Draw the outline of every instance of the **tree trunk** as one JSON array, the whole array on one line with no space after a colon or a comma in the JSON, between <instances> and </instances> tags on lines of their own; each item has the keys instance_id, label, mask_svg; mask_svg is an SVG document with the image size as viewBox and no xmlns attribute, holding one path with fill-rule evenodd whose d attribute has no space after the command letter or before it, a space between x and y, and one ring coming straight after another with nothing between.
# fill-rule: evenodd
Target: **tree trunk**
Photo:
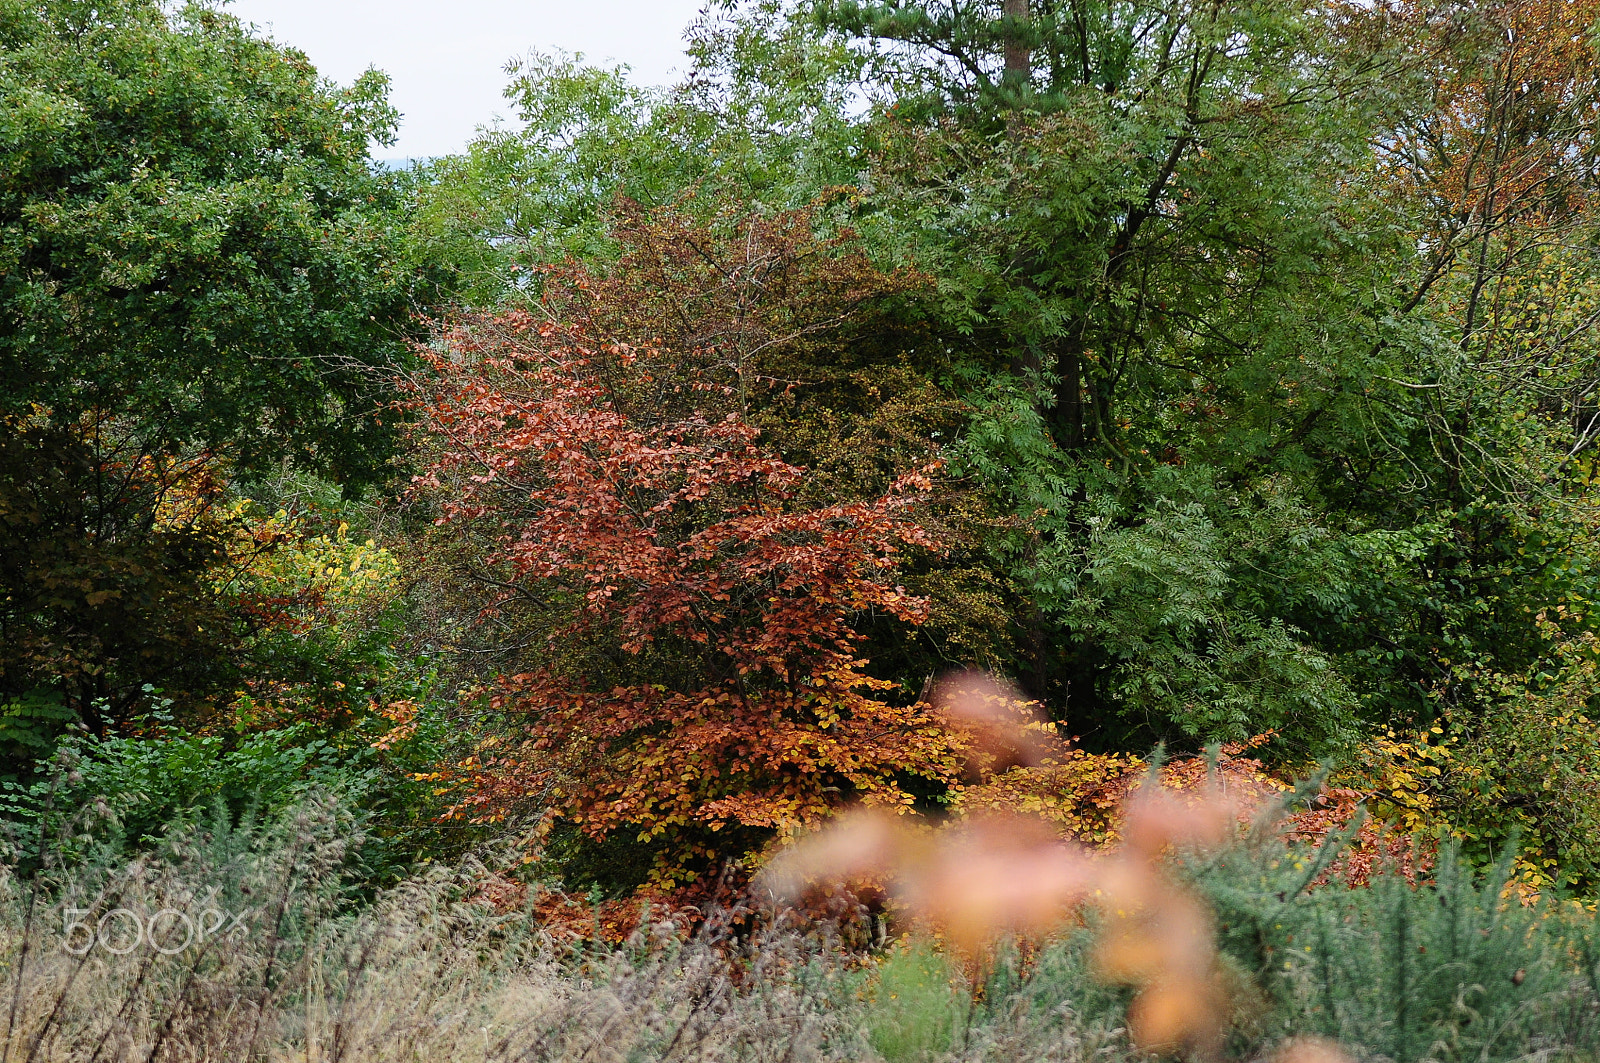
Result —
<instances>
[{"instance_id":1,"label":"tree trunk","mask_svg":"<svg viewBox=\"0 0 1600 1063\"><path fill-rule=\"evenodd\" d=\"M1059 341L1055 370L1057 377L1054 389L1054 408L1049 419L1056 444L1064 451L1077 451L1086 441L1083 401L1083 364L1081 344L1077 336L1070 334Z\"/></svg>"},{"instance_id":2,"label":"tree trunk","mask_svg":"<svg viewBox=\"0 0 1600 1063\"><path fill-rule=\"evenodd\" d=\"M1031 82L1031 51L1026 41L1020 38L1015 31L1019 25L1026 25L1030 19L1029 0L1003 0L1003 14L1011 23L1007 30L1004 53L1003 84L1018 90L1025 88Z\"/></svg>"}]
</instances>

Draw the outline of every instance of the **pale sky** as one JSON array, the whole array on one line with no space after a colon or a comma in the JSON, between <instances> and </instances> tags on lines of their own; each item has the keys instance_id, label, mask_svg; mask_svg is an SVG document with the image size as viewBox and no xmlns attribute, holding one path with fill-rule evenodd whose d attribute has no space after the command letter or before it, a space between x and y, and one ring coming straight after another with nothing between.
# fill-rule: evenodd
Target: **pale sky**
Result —
<instances>
[{"instance_id":1,"label":"pale sky","mask_svg":"<svg viewBox=\"0 0 1600 1063\"><path fill-rule=\"evenodd\" d=\"M700 10L702 0L313 0L232 0L227 8L244 21L254 23L275 40L302 49L322 74L346 85L371 65L386 71L392 78L391 102L404 114L395 148L375 150L380 157L427 157L461 151L478 127L496 116L515 117L503 96L505 62L532 49L583 52L588 61L625 61L641 84L668 84L686 65L681 33Z\"/></svg>"}]
</instances>

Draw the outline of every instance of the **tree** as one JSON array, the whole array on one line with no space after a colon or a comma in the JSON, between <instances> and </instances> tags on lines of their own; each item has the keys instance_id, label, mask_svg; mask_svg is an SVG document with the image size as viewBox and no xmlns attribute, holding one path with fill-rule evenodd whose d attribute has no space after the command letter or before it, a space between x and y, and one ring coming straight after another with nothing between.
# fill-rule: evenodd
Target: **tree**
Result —
<instances>
[{"instance_id":1,"label":"tree","mask_svg":"<svg viewBox=\"0 0 1600 1063\"><path fill-rule=\"evenodd\" d=\"M852 797L899 806L935 792L953 778L957 743L911 690L867 670L862 622L918 624L927 605L895 580L903 556L937 547L917 518L934 486L926 470L852 478L834 469L819 493L815 471L793 463L756 426L780 421L787 401L839 400L827 375L851 370L825 359L855 327L908 281L876 274L846 248L816 243L805 218L745 219L741 231L720 239L668 212L618 234L631 249L611 276L560 270L547 279L545 313L467 314L441 337L430 374L412 385L438 452L419 488L438 505L439 520L478 545L477 573L492 590L483 614L532 616L489 703L513 725L457 770L460 816L494 820L527 808L552 811L595 842L632 837L655 861L649 875L656 886L681 886L797 824L816 820ZM845 437L880 414L869 406L842 424Z\"/></svg>"},{"instance_id":2,"label":"tree","mask_svg":"<svg viewBox=\"0 0 1600 1063\"><path fill-rule=\"evenodd\" d=\"M425 255L451 263L468 301L480 306L539 298L536 267L573 255L593 264L613 257L622 250L610 237L612 207L620 198L652 209L673 206L707 221L730 203L770 212L803 209L828 189L855 181L861 161L860 127L852 118L857 55L804 20L791 19L779 0L763 0L734 12L726 3L710 4L684 35L692 67L686 78L671 87L642 87L630 81L626 66L589 66L580 55L531 53L508 64L505 96L518 116L515 125L485 130L460 154L429 166L412 239Z\"/></svg>"},{"instance_id":3,"label":"tree","mask_svg":"<svg viewBox=\"0 0 1600 1063\"><path fill-rule=\"evenodd\" d=\"M866 53L875 160L857 224L885 253L905 256L939 279L946 335L968 355L976 414L951 463L981 480L1012 521L994 541L998 565L1027 589L1031 603L1015 670L1077 732L1116 748L1153 739L1238 739L1273 727L1301 746L1327 746L1350 732L1355 696L1313 631L1348 608L1370 546L1324 521L1330 462L1367 420L1375 377L1408 378L1407 350L1373 358L1376 326L1361 299L1384 255L1405 252L1373 241L1362 204L1340 185L1367 160L1366 136L1391 93L1381 80L1391 56L1346 46L1321 13L1282 3L819 3L815 15ZM1410 405L1405 388L1376 381Z\"/></svg>"},{"instance_id":4,"label":"tree","mask_svg":"<svg viewBox=\"0 0 1600 1063\"><path fill-rule=\"evenodd\" d=\"M1 520L0 701L56 684L74 712L88 717L96 697L122 705L147 682L198 684L233 636L201 603L218 557L214 506L226 486L292 463L357 487L384 478L398 438L384 373L405 358L412 278L401 265L404 205L397 189L370 169L368 142L391 137L397 115L384 101L385 81L374 71L344 90L323 82L303 56L250 35L232 18L202 3L174 10L153 0L0 2L0 430L5 433Z\"/></svg>"},{"instance_id":5,"label":"tree","mask_svg":"<svg viewBox=\"0 0 1600 1063\"><path fill-rule=\"evenodd\" d=\"M63 0L44 4L9 2L0 11L6 125L0 139L0 374L8 384L0 401L9 416L45 409L56 423L71 424L84 414L109 415L151 455L205 445L241 471L270 467L287 457L354 483L373 479L393 450L395 427L379 417L380 379L364 369L400 358L408 279L397 269L400 222L395 193L368 167L368 139L390 139L397 116L384 101L385 81L374 71L342 91L323 82L302 55L250 36L232 18L199 4L174 15L152 0L90 5Z\"/></svg>"},{"instance_id":6,"label":"tree","mask_svg":"<svg viewBox=\"0 0 1600 1063\"><path fill-rule=\"evenodd\" d=\"M1393 616L1382 651L1353 651L1363 669L1381 655L1403 663L1379 665L1412 689L1389 697L1412 708L1390 717L1422 719L1441 708L1468 732L1500 713L1493 693L1462 672L1521 672L1559 668L1560 642L1532 618L1560 605L1564 639L1588 627L1586 603L1593 599L1592 490L1578 473L1583 454L1592 452L1593 343L1585 324L1597 312L1592 272L1598 100L1594 91L1595 5L1586 2L1526 3L1509 0L1451 13L1407 3L1353 12L1347 28L1353 38L1404 41L1411 89L1389 109L1372 141L1372 163L1362 187L1414 251L1398 261L1383 306L1389 318L1378 342L1415 350L1405 422L1392 421L1372 437L1381 461L1410 472L1388 480L1388 494L1342 492L1341 502L1396 527L1426 528L1401 579L1404 615Z\"/></svg>"},{"instance_id":7,"label":"tree","mask_svg":"<svg viewBox=\"0 0 1600 1063\"><path fill-rule=\"evenodd\" d=\"M1534 427L1532 409L1559 408L1570 423L1584 404L1582 311L1536 339L1528 334L1524 284L1544 289L1551 245L1566 242L1574 266L1592 176L1591 17L1583 4L1496 4L1461 12L1408 5L1101 3L1088 0L813 4L814 17L855 41L866 57L877 155L857 225L887 253L915 259L946 295L945 326L983 368L974 419L951 465L976 475L1017 519L995 542L999 564L1031 592L1033 612L1016 670L1078 730L1116 748L1143 739L1237 738L1272 726L1301 747L1336 749L1367 719L1426 719L1438 710L1430 692L1455 684L1447 660L1475 659L1518 671L1549 649L1530 618L1552 600L1589 594L1587 580L1559 557L1581 540L1537 525L1535 509L1568 508L1552 485L1583 435Z\"/></svg>"},{"instance_id":8,"label":"tree","mask_svg":"<svg viewBox=\"0 0 1600 1063\"><path fill-rule=\"evenodd\" d=\"M97 731L132 708L148 684L206 693L229 677L242 632L215 586L214 574L227 568L230 529L221 511L221 488L204 456L188 461L150 459L142 454L109 454L90 436L39 420L0 422L0 695L0 733L10 724L23 748L0 749L0 755L23 765L45 752L63 724L78 718ZM86 493L84 484L98 482L109 490Z\"/></svg>"}]
</instances>

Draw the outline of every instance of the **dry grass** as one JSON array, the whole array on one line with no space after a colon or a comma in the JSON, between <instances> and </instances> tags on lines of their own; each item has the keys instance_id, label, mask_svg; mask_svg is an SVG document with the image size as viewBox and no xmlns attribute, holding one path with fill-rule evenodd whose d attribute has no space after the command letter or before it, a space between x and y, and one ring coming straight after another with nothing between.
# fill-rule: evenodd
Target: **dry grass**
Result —
<instances>
[{"instance_id":1,"label":"dry grass","mask_svg":"<svg viewBox=\"0 0 1600 1063\"><path fill-rule=\"evenodd\" d=\"M120 1063L124 1061L452 1061L694 1059L790 1061L857 1058L860 1036L840 1025L834 997L847 990L848 972L797 935L772 935L758 946L740 948L711 930L683 943L670 926L654 926L623 949L586 952L547 939L526 919L459 902L482 869L428 873L366 905L352 906L339 890L340 875L356 839L335 804L307 806L277 829L256 833L194 832L174 838L159 852L127 864L80 855L70 873L54 868L27 885L12 876L0 883L0 1054L5 1063ZM121 955L62 932L72 919L93 922L116 908L137 913L227 911L229 927L185 949L175 916L157 921L168 955L145 942ZM105 941L116 950L131 943L129 916L113 917Z\"/></svg>"},{"instance_id":2,"label":"dry grass","mask_svg":"<svg viewBox=\"0 0 1600 1063\"><path fill-rule=\"evenodd\" d=\"M547 938L534 917L461 902L482 882L483 868L435 869L376 899L349 896L343 884L360 839L349 816L333 801L317 801L270 827L189 829L135 861L95 850L82 834L59 839L59 856L25 880L0 869L0 1063L156 1063L160 1061L367 1063L723 1061L1029 1063L1147 1059L1128 1032L1129 1007L1151 993L1107 976L1105 943L1140 927L1090 908L1085 927L1021 952L1000 943L979 964L924 943L871 952L843 948L826 925L770 931L750 941L719 932L715 919L686 942L667 923L649 926L621 949ZM1335 1063L1348 1058L1414 1063L1435 1060L1572 1060L1600 1058L1600 1013L1591 922L1502 905L1495 882L1464 875L1416 890L1395 875L1366 890L1301 890L1325 858L1266 841L1218 851L1175 871L1219 935L1209 970L1230 1000L1216 1037L1188 1046L1187 1058ZM119 954L62 935L74 908L89 922L119 907L138 914L218 910L241 915L236 925L168 955L146 944Z\"/></svg>"}]
</instances>

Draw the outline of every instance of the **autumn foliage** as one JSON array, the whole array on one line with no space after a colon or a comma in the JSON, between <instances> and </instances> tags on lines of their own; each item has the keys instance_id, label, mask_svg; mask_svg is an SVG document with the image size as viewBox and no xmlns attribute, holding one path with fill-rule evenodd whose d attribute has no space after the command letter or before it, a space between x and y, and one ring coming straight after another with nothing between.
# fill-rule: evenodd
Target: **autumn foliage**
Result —
<instances>
[{"instance_id":1,"label":"autumn foliage","mask_svg":"<svg viewBox=\"0 0 1600 1063\"><path fill-rule=\"evenodd\" d=\"M480 541L486 618L533 608L552 622L524 658L534 665L495 682L487 699L513 725L453 771L456 816L493 822L522 811L548 811L596 842L617 834L655 854L651 883L664 888L689 882L777 831L821 818L847 800L909 807L918 787L937 787L954 777L956 742L913 694L868 673L856 619L868 614L916 625L925 605L895 580L904 550L937 548L914 514L932 488L931 468L908 471L876 497L814 505L803 498L809 471L767 448L745 413L759 364L742 359L735 331L700 336L686 349L643 327L629 336L625 304L610 302L567 323L524 312L465 316L450 323L429 355L433 374L414 385L415 402L439 449L417 492L436 494L439 523L464 527ZM550 279L579 294L605 285L571 275Z\"/></svg>"},{"instance_id":2,"label":"autumn foliage","mask_svg":"<svg viewBox=\"0 0 1600 1063\"><path fill-rule=\"evenodd\" d=\"M1372 26L1420 36L1417 52L1432 76L1434 107L1401 124L1394 139L1379 147L1384 168L1405 194L1438 207L1446 225L1479 237L1509 226L1556 226L1588 208L1596 157L1594 122L1600 102L1594 95L1595 57L1588 35L1600 12L1593 0L1506 0L1479 6L1468 15L1420 4L1381 5ZM1460 249L1446 242L1440 249L1448 254Z\"/></svg>"}]
</instances>

